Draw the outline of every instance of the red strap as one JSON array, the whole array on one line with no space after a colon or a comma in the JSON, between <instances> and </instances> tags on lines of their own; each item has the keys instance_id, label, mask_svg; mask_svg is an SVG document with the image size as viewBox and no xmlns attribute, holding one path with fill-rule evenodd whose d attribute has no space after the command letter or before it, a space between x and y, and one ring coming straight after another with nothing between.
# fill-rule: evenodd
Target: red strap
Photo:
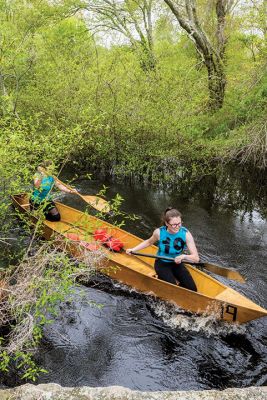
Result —
<instances>
[{"instance_id":1,"label":"red strap","mask_svg":"<svg viewBox=\"0 0 267 400\"><path fill-rule=\"evenodd\" d=\"M106 246L107 248L116 252L120 252L122 249L124 245L123 244L119 239L112 236L108 234L108 232L104 229L97 229L93 234L94 239L99 242ZM99 249L101 247L96 243L89 243L83 240L81 240L81 238L78 234L74 233L66 233L66 237L67 237L71 240L75 241L79 241L81 245L91 251Z\"/></svg>"},{"instance_id":2,"label":"red strap","mask_svg":"<svg viewBox=\"0 0 267 400\"><path fill-rule=\"evenodd\" d=\"M96 229L93 234L94 239L100 241L102 243L104 243L108 241L110 237L105 229Z\"/></svg>"},{"instance_id":3,"label":"red strap","mask_svg":"<svg viewBox=\"0 0 267 400\"><path fill-rule=\"evenodd\" d=\"M65 236L71 240L75 241L79 241L81 240L79 235L75 233L68 233L64 234L67 235Z\"/></svg>"},{"instance_id":4,"label":"red strap","mask_svg":"<svg viewBox=\"0 0 267 400\"><path fill-rule=\"evenodd\" d=\"M87 249L91 251L95 251L100 249L100 246L96 243L91 243L83 241L81 241L80 244L81 245Z\"/></svg>"},{"instance_id":5,"label":"red strap","mask_svg":"<svg viewBox=\"0 0 267 400\"><path fill-rule=\"evenodd\" d=\"M107 248L116 252L119 252L123 248L123 244L119 239L109 235L107 231L104 229L97 229L93 234L94 239L99 241L104 244Z\"/></svg>"},{"instance_id":6,"label":"red strap","mask_svg":"<svg viewBox=\"0 0 267 400\"><path fill-rule=\"evenodd\" d=\"M79 242L80 245L91 251L95 251L99 249L101 249L100 248L99 244L92 242L94 243L85 242L87 241L81 240L81 236L75 233L66 233L66 237L71 240Z\"/></svg>"}]
</instances>

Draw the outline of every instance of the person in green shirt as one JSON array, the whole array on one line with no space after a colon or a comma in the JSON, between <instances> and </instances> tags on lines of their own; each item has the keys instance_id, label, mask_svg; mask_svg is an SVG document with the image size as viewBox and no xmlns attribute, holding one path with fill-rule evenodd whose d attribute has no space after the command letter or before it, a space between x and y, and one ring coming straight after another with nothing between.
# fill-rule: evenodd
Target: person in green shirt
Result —
<instances>
[{"instance_id":1,"label":"person in green shirt","mask_svg":"<svg viewBox=\"0 0 267 400\"><path fill-rule=\"evenodd\" d=\"M67 193L77 193L77 189L70 189L58 182L56 178L52 175L53 169L53 163L50 161L45 161L37 167L37 171L33 178L33 185L34 187L30 197L30 204L31 210L41 208L47 220L52 221L60 221L60 214L55 204L52 199L51 192L54 186L55 186L60 190Z\"/></svg>"}]
</instances>

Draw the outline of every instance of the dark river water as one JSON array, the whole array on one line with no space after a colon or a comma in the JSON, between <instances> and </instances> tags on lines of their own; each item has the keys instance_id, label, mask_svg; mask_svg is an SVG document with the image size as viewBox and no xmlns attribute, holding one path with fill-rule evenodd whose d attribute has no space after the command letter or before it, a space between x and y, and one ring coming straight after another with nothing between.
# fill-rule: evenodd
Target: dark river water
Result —
<instances>
[{"instance_id":1,"label":"dark river water","mask_svg":"<svg viewBox=\"0 0 267 400\"><path fill-rule=\"evenodd\" d=\"M46 327L44 344L38 355L39 361L49 372L41 376L38 382L57 382L64 386L98 386L119 385L133 389L144 390L179 390L242 387L266 384L267 370L266 334L267 318L260 319L247 324L238 326L215 321L212 317L196 316L185 313L180 309L146 295L142 295L116 282L104 277L95 277L88 287L82 286L77 288L72 300L61 305L59 314L54 324ZM183 222L193 235L202 258L223 266L231 266L237 268L240 273L247 278L247 283L243 284L218 278L223 282L236 289L263 307L267 306L266 296L267 288L266 274L267 244L267 221L257 210L249 214L230 211L217 207L208 207L199 203L182 200L178 196L168 194L162 191L135 186L127 186L113 183L107 191L107 198L111 200L117 192L125 199L121 207L124 212L137 214L139 220L126 222L125 229L146 239L159 224L161 212L169 205L176 207L183 213ZM83 193L95 194L101 185L97 182L80 181L75 184ZM84 210L85 205L81 199L64 195L63 199L65 203Z\"/></svg>"},{"instance_id":2,"label":"dark river water","mask_svg":"<svg viewBox=\"0 0 267 400\"><path fill-rule=\"evenodd\" d=\"M55 322L45 328L45 338L37 357L38 361L48 372L39 378L38 383L55 382L65 386L101 386L118 385L138 390L197 390L214 388L243 387L266 384L267 366L266 338L267 334L267 318L263 318L244 325L233 325L216 321L210 316L197 316L186 313L180 309L146 295L140 294L110 279L99 276L92 279L88 286L77 286L71 300L60 305L59 312ZM128 221L124 228L143 238L147 238L155 228L159 226L161 212L170 205L179 209L183 215L183 223L193 234L202 259L224 266L236 268L247 280L246 285L218 277L218 279L242 293L263 307L267 307L266 295L267 291L266 269L267 251L267 221L260 212L255 210L249 214L195 201L181 200L178 195L136 185L130 186L112 183L107 191L107 199L111 199L118 192L124 199L122 210L128 213L134 213L140 218L135 221ZM95 194L101 187L101 183L96 181L89 182L84 180L76 182L76 186L83 194ZM65 195L61 199L64 203L83 210L86 206L79 197Z\"/></svg>"}]
</instances>

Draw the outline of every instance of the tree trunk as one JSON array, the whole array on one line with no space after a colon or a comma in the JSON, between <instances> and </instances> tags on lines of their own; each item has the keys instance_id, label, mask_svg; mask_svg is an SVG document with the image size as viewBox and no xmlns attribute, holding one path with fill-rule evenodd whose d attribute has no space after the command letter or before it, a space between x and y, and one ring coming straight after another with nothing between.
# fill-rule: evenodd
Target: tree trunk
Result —
<instances>
[{"instance_id":1,"label":"tree trunk","mask_svg":"<svg viewBox=\"0 0 267 400\"><path fill-rule=\"evenodd\" d=\"M205 58L205 64L207 69L208 77L209 101L209 105L211 109L215 110L220 109L223 105L225 93L226 79L223 66L222 67L221 63L219 59L218 61L211 56L210 58L208 57Z\"/></svg>"},{"instance_id":2,"label":"tree trunk","mask_svg":"<svg viewBox=\"0 0 267 400\"><path fill-rule=\"evenodd\" d=\"M217 43L213 45L211 40L201 25L197 13L196 0L185 0L178 3L173 0L164 0L169 7L181 26L187 33L189 37L193 42L198 53L201 57L207 70L209 95L210 99L209 104L210 108L214 110L221 108L224 101L226 83L225 66L225 50L227 41L225 35L225 31L226 15L230 13L230 10L233 4L233 0L218 0L213 4L216 8L217 24L217 29L216 33Z\"/></svg>"}]
</instances>

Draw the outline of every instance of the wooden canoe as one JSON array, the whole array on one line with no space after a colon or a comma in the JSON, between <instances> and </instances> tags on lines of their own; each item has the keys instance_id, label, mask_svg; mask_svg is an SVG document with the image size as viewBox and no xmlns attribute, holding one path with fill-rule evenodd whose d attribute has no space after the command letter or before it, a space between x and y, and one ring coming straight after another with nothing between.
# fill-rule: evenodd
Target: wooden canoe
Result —
<instances>
[{"instance_id":1,"label":"wooden canoe","mask_svg":"<svg viewBox=\"0 0 267 400\"><path fill-rule=\"evenodd\" d=\"M267 315L267 311L233 289L228 287L210 276L190 265L186 264L197 286L197 292L193 292L187 289L157 279L153 266L155 261L151 258L128 255L124 252L117 253L106 249L106 262L109 267L104 269L104 273L113 278L142 292L153 294L159 298L176 304L180 307L190 312L202 314L213 314L219 319L230 322L244 323ZM112 236L123 242L125 248L132 248L143 240L129 233L95 217L82 212L56 201L56 203L61 215L61 221L57 222L44 221L42 226L44 238L48 239L56 235L68 238L69 234L76 235L82 241L89 243L95 243L92 234L96 229L103 228ZM23 213L27 213L34 223L38 220L29 211L29 200L27 194L12 195L13 205ZM80 247L77 241L68 246L74 256ZM153 246L146 249L146 253L156 254L157 247Z\"/></svg>"}]
</instances>

